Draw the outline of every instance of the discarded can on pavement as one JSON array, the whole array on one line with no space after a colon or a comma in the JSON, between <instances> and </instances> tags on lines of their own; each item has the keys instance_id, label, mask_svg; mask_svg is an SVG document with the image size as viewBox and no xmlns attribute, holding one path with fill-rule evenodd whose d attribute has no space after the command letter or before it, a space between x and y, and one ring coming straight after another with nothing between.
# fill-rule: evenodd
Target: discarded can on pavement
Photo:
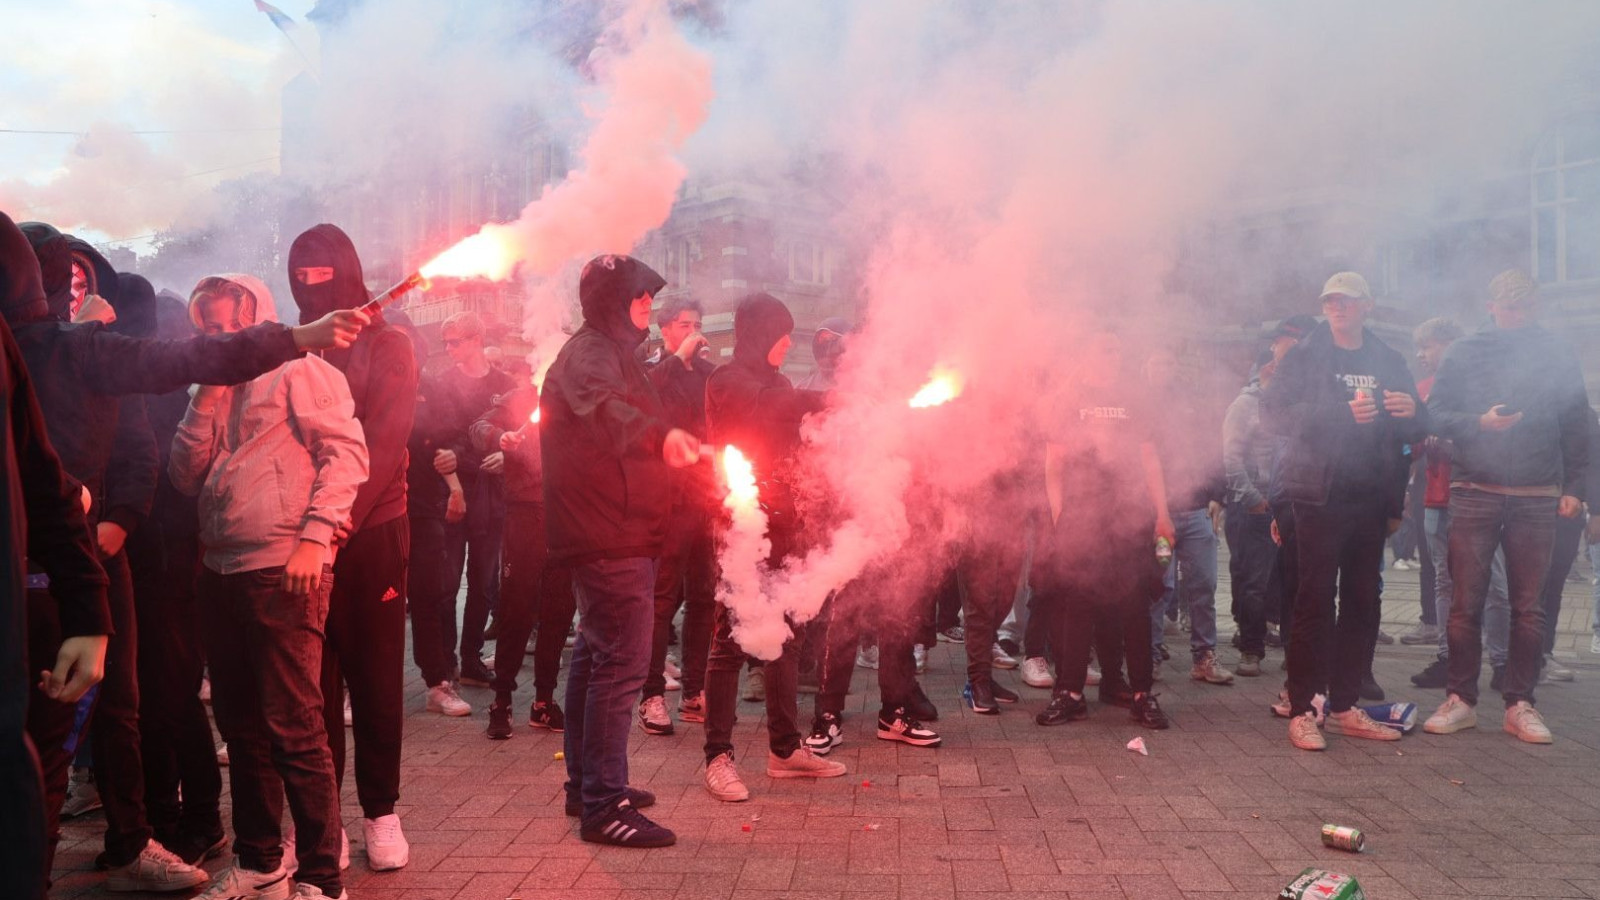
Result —
<instances>
[{"instance_id":1,"label":"discarded can on pavement","mask_svg":"<svg viewBox=\"0 0 1600 900\"><path fill-rule=\"evenodd\" d=\"M1367 896L1354 877L1315 868L1307 868L1276 896L1281 900L1367 900Z\"/></svg>"},{"instance_id":2,"label":"discarded can on pavement","mask_svg":"<svg viewBox=\"0 0 1600 900\"><path fill-rule=\"evenodd\" d=\"M1353 827L1330 824L1323 824L1321 831L1322 842L1328 847L1358 853L1363 850L1365 841L1363 833L1358 829Z\"/></svg>"}]
</instances>

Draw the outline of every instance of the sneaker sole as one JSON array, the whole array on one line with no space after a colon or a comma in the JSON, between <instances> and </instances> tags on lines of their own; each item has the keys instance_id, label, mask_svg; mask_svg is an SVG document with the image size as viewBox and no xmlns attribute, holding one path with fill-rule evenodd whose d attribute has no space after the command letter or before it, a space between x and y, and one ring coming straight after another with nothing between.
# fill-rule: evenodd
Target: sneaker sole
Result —
<instances>
[{"instance_id":1,"label":"sneaker sole","mask_svg":"<svg viewBox=\"0 0 1600 900\"><path fill-rule=\"evenodd\" d=\"M706 720L705 715L686 713L680 710L680 721L686 723L703 724Z\"/></svg>"},{"instance_id":2,"label":"sneaker sole","mask_svg":"<svg viewBox=\"0 0 1600 900\"><path fill-rule=\"evenodd\" d=\"M409 851L403 859L396 863L381 865L373 863L369 855L368 860L369 868L376 872L389 871L394 871L403 868L409 864Z\"/></svg>"},{"instance_id":3,"label":"sneaker sole","mask_svg":"<svg viewBox=\"0 0 1600 900\"><path fill-rule=\"evenodd\" d=\"M482 679L463 677L459 679L459 683L464 686L486 688L491 686L491 680L487 679Z\"/></svg>"},{"instance_id":4,"label":"sneaker sole","mask_svg":"<svg viewBox=\"0 0 1600 900\"><path fill-rule=\"evenodd\" d=\"M842 736L822 745L814 744L807 740L803 744L814 753L821 756L825 756L830 753L832 749L842 744Z\"/></svg>"},{"instance_id":5,"label":"sneaker sole","mask_svg":"<svg viewBox=\"0 0 1600 900\"><path fill-rule=\"evenodd\" d=\"M426 709L427 712L440 714L449 717L466 717L471 715L471 707L456 711L449 711L442 708L430 704Z\"/></svg>"},{"instance_id":6,"label":"sneaker sole","mask_svg":"<svg viewBox=\"0 0 1600 900\"><path fill-rule=\"evenodd\" d=\"M744 802L750 800L750 795L747 788L742 794L726 793L720 793L713 790L708 786L706 789L708 794L714 799L721 802L730 803Z\"/></svg>"},{"instance_id":7,"label":"sneaker sole","mask_svg":"<svg viewBox=\"0 0 1600 900\"><path fill-rule=\"evenodd\" d=\"M942 737L924 738L917 738L889 731L879 730L876 737L881 740L899 742L918 747L939 747L942 743Z\"/></svg>"},{"instance_id":8,"label":"sneaker sole","mask_svg":"<svg viewBox=\"0 0 1600 900\"><path fill-rule=\"evenodd\" d=\"M1291 744L1298 749L1311 752L1325 751L1327 748L1326 742L1316 743L1315 744L1296 740L1291 737Z\"/></svg>"},{"instance_id":9,"label":"sneaker sole","mask_svg":"<svg viewBox=\"0 0 1600 900\"><path fill-rule=\"evenodd\" d=\"M1435 725L1430 722L1424 722L1423 729L1425 733L1441 735L1447 735L1474 728L1478 725L1475 716L1474 718L1454 723Z\"/></svg>"},{"instance_id":10,"label":"sneaker sole","mask_svg":"<svg viewBox=\"0 0 1600 900\"><path fill-rule=\"evenodd\" d=\"M1553 736L1534 736L1526 735L1509 726L1502 729L1507 733L1511 734L1521 741L1527 743L1541 745L1546 745L1553 744Z\"/></svg>"},{"instance_id":11,"label":"sneaker sole","mask_svg":"<svg viewBox=\"0 0 1600 900\"><path fill-rule=\"evenodd\" d=\"M1398 741L1403 737L1399 731L1380 727L1380 731L1376 732L1362 731L1345 731L1334 723L1333 719L1329 718L1324 724L1324 729L1329 733L1342 735L1346 737L1379 741Z\"/></svg>"},{"instance_id":12,"label":"sneaker sole","mask_svg":"<svg viewBox=\"0 0 1600 900\"><path fill-rule=\"evenodd\" d=\"M158 883L136 878L119 877L114 875L107 877L104 887L107 891L122 893L142 892L149 893L170 893L186 890L206 884L210 881L210 877L205 871L197 869L192 876L171 879ZM287 897L287 880L285 880L283 897Z\"/></svg>"},{"instance_id":13,"label":"sneaker sole","mask_svg":"<svg viewBox=\"0 0 1600 900\"><path fill-rule=\"evenodd\" d=\"M983 707L981 708L974 704L969 703L968 707L974 714L982 716L999 716L1001 711L998 706L992 707Z\"/></svg>"},{"instance_id":14,"label":"sneaker sole","mask_svg":"<svg viewBox=\"0 0 1600 900\"><path fill-rule=\"evenodd\" d=\"M641 721L640 726L645 733L656 736L670 736L674 734L674 727L670 724L664 727L660 726L651 725Z\"/></svg>"},{"instance_id":15,"label":"sneaker sole","mask_svg":"<svg viewBox=\"0 0 1600 900\"><path fill-rule=\"evenodd\" d=\"M770 767L766 770L769 777L781 779L798 778L824 778L841 777L848 772L841 766L839 771L830 771L826 772L812 771L776 770Z\"/></svg>"},{"instance_id":16,"label":"sneaker sole","mask_svg":"<svg viewBox=\"0 0 1600 900\"><path fill-rule=\"evenodd\" d=\"M600 834L579 832L581 840L591 843L627 848L656 848L672 846L676 844L676 835L671 835L663 838L651 839L637 839L626 841L617 841Z\"/></svg>"},{"instance_id":17,"label":"sneaker sole","mask_svg":"<svg viewBox=\"0 0 1600 900\"><path fill-rule=\"evenodd\" d=\"M1030 681L1024 678L1024 685L1038 689L1052 689L1054 686L1054 680L1044 681Z\"/></svg>"},{"instance_id":18,"label":"sneaker sole","mask_svg":"<svg viewBox=\"0 0 1600 900\"><path fill-rule=\"evenodd\" d=\"M501 741L509 740L513 735L512 730L507 730L502 732L491 729L486 729L486 735L490 740Z\"/></svg>"}]
</instances>

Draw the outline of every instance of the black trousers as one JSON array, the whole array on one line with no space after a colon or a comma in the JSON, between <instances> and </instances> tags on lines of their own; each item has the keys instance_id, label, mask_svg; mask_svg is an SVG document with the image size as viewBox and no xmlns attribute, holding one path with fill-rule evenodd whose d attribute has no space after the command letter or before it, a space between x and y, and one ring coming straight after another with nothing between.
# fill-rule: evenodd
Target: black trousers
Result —
<instances>
[{"instance_id":1,"label":"black trousers","mask_svg":"<svg viewBox=\"0 0 1600 900\"><path fill-rule=\"evenodd\" d=\"M413 657L427 686L432 687L457 678L455 600L460 576L459 569L451 570L446 521L438 518L410 517L412 558L407 575L407 600L412 622Z\"/></svg>"},{"instance_id":2,"label":"black trousers","mask_svg":"<svg viewBox=\"0 0 1600 900\"><path fill-rule=\"evenodd\" d=\"M138 631L133 590L125 552L101 561L110 579L108 593L115 631L108 644L104 679L99 688L90 735L94 774L105 810L106 826L105 839L106 861L113 867L130 863L140 854L153 834L144 805L145 788L139 720Z\"/></svg>"},{"instance_id":3,"label":"black trousers","mask_svg":"<svg viewBox=\"0 0 1600 900\"><path fill-rule=\"evenodd\" d=\"M732 732L737 719L738 682L747 655L732 637L732 619L727 607L717 604L715 626L706 674L707 720L705 726L705 756L708 763L722 753L733 751ZM774 753L786 758L799 747L801 738L798 722L797 684L798 680L798 642L792 637L785 645L779 658L764 663L769 748Z\"/></svg>"},{"instance_id":4,"label":"black trousers","mask_svg":"<svg viewBox=\"0 0 1600 900\"><path fill-rule=\"evenodd\" d=\"M1240 651L1258 656L1264 656L1268 599L1277 552L1271 537L1271 516L1269 512L1252 513L1239 503L1229 503L1225 520L1225 537L1228 548L1234 614L1240 633Z\"/></svg>"},{"instance_id":5,"label":"black trousers","mask_svg":"<svg viewBox=\"0 0 1600 900\"><path fill-rule=\"evenodd\" d=\"M501 592L497 617L499 633L492 686L497 696L509 698L516 690L529 638L537 624L538 634L534 656L534 680L536 700L552 701L556 690L565 639L570 632L576 604L570 569L549 564L543 505L514 503L506 505Z\"/></svg>"},{"instance_id":6,"label":"black trousers","mask_svg":"<svg viewBox=\"0 0 1600 900\"><path fill-rule=\"evenodd\" d=\"M655 620L651 663L642 694L644 698L665 695L664 670L672 621L681 605L684 609L682 641L682 696L691 697L703 690L714 616L717 574L712 514L704 507L678 503L674 508L669 521L667 539L658 563L655 597Z\"/></svg>"},{"instance_id":7,"label":"black trousers","mask_svg":"<svg viewBox=\"0 0 1600 900\"><path fill-rule=\"evenodd\" d=\"M139 633L138 673L140 689L141 744L146 790L146 808L151 827L163 844L181 837L212 838L222 833L219 806L222 783L209 716L199 695L205 665L194 586L199 547L194 541L170 540L154 546L139 541L140 531L129 541L129 566L133 581Z\"/></svg>"},{"instance_id":8,"label":"black trousers","mask_svg":"<svg viewBox=\"0 0 1600 900\"><path fill-rule=\"evenodd\" d=\"M1330 712L1345 712L1357 704L1361 679L1371 668L1380 619L1380 569L1386 538L1387 516L1380 498L1371 495L1332 499L1320 506L1297 503L1290 505L1294 522L1298 585L1287 646L1288 688L1293 716L1311 710L1314 695L1328 685Z\"/></svg>"},{"instance_id":9,"label":"black trousers","mask_svg":"<svg viewBox=\"0 0 1600 900\"><path fill-rule=\"evenodd\" d=\"M1013 605L1022 571L1025 549L1019 532L1017 541L1012 543L979 543L968 548L957 565L958 591L965 622L965 642L968 681L972 683L987 682L992 678L992 648L997 638L997 630Z\"/></svg>"},{"instance_id":10,"label":"black trousers","mask_svg":"<svg viewBox=\"0 0 1600 900\"><path fill-rule=\"evenodd\" d=\"M829 599L817 618L819 690L814 701L814 715L842 712L854 671L857 652L862 637L869 634L875 636L879 650L877 677L882 715L889 716L910 701L916 686L913 647L915 623L913 611L882 603L888 584L881 578L869 577L847 585Z\"/></svg>"},{"instance_id":11,"label":"black trousers","mask_svg":"<svg viewBox=\"0 0 1600 900\"><path fill-rule=\"evenodd\" d=\"M454 598L464 569L466 574L467 590L460 633L460 654L464 664L481 658L485 632L490 614L497 611L500 591L500 576L504 523L503 513L485 513L481 516L473 516L470 498L467 521L446 526L447 555L449 568L447 573L453 615Z\"/></svg>"},{"instance_id":12,"label":"black trousers","mask_svg":"<svg viewBox=\"0 0 1600 900\"><path fill-rule=\"evenodd\" d=\"M65 798L71 761L75 749L67 746L75 734L76 706L49 699L36 687L40 670L53 669L62 640L56 602L45 589L26 591L26 633L14 632L0 639L7 642L8 651L25 642L26 702L8 698L4 753L0 760L8 777L0 790L0 795L18 800L0 807L0 822L6 823L3 837L8 846L0 850L0 858L7 883L20 886L23 898L43 897L60 837L60 811ZM11 731L26 705L25 735ZM21 625L21 616L13 615L7 621Z\"/></svg>"},{"instance_id":13,"label":"black trousers","mask_svg":"<svg viewBox=\"0 0 1600 900\"><path fill-rule=\"evenodd\" d=\"M346 756L343 710L344 690L348 687L353 719L355 776L358 798L367 819L390 815L399 796L403 717L406 570L410 555L409 520L401 515L383 523L370 525L353 535L335 560L320 677L325 728L334 765L335 784L342 786Z\"/></svg>"},{"instance_id":14,"label":"black trousers","mask_svg":"<svg viewBox=\"0 0 1600 900\"><path fill-rule=\"evenodd\" d=\"M1542 586L1542 604L1544 611L1544 634L1543 653L1550 654L1554 649L1562 600L1562 594L1567 578L1577 558L1586 523L1585 517L1580 515L1570 519L1557 517L1550 566Z\"/></svg>"},{"instance_id":15,"label":"black trousers","mask_svg":"<svg viewBox=\"0 0 1600 900\"><path fill-rule=\"evenodd\" d=\"M1153 526L1149 529L1123 525L1115 530L1080 528L1074 522L1071 533L1059 527L1039 544L1047 554L1036 571L1047 603L1053 606L1051 648L1056 656L1056 690L1081 694L1085 685L1091 645L1095 648L1106 682L1114 684L1126 661L1128 685L1137 693L1149 693L1153 684L1153 647L1150 638L1151 607L1162 593L1161 572L1153 554Z\"/></svg>"}]
</instances>

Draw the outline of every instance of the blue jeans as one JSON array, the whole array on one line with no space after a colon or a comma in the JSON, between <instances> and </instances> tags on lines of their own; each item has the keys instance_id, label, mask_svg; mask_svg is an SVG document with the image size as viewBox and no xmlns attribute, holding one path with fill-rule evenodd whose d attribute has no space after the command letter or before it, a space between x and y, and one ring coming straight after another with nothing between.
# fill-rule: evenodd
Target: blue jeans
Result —
<instances>
[{"instance_id":1,"label":"blue jeans","mask_svg":"<svg viewBox=\"0 0 1600 900\"><path fill-rule=\"evenodd\" d=\"M1434 562L1436 622L1440 623L1438 643L1440 659L1448 659L1448 621L1453 598L1453 583L1449 574L1448 551L1450 517L1449 508L1428 508L1425 513L1425 535L1430 554ZM1503 550L1497 550L1492 563L1489 589L1483 615L1483 628L1491 665L1497 667L1505 666L1510 622L1510 607L1506 592L1505 559Z\"/></svg>"},{"instance_id":2,"label":"blue jeans","mask_svg":"<svg viewBox=\"0 0 1600 900\"><path fill-rule=\"evenodd\" d=\"M1230 569L1234 614L1240 633L1240 652L1263 657L1266 627L1267 599L1276 560L1276 548L1271 536L1272 515L1268 512L1251 513L1241 502L1228 503L1224 534L1230 551Z\"/></svg>"},{"instance_id":3,"label":"blue jeans","mask_svg":"<svg viewBox=\"0 0 1600 900\"><path fill-rule=\"evenodd\" d=\"M574 567L572 575L579 616L578 634L573 649L566 696L565 758L568 772L567 795L581 798L585 822L623 799L628 781L628 741L634 705L638 702L650 662L653 630L656 560L638 557L592 562Z\"/></svg>"},{"instance_id":4,"label":"blue jeans","mask_svg":"<svg viewBox=\"0 0 1600 900\"><path fill-rule=\"evenodd\" d=\"M1217 540L1208 509L1172 513L1176 539L1172 564L1164 574L1165 592L1151 615L1151 638L1153 647L1161 645L1164 614L1175 599L1179 610L1188 609L1191 623L1191 655L1196 663L1206 654L1215 650L1217 632L1215 595L1218 573Z\"/></svg>"},{"instance_id":5,"label":"blue jeans","mask_svg":"<svg viewBox=\"0 0 1600 900\"><path fill-rule=\"evenodd\" d=\"M1449 666L1449 691L1475 706L1481 655L1481 621L1496 548L1504 548L1511 624L1503 694L1507 707L1523 700L1533 703L1533 691L1543 659L1544 611L1541 593L1554 545L1558 503L1555 497L1517 497L1454 486L1451 493L1450 509L1449 568L1455 591L1448 624Z\"/></svg>"},{"instance_id":6,"label":"blue jeans","mask_svg":"<svg viewBox=\"0 0 1600 900\"><path fill-rule=\"evenodd\" d=\"M1600 574L1592 580L1593 609L1592 614L1592 628L1596 637L1600 639ZM1590 542L1587 548L1587 552L1595 572L1600 573L1600 544Z\"/></svg>"}]
</instances>

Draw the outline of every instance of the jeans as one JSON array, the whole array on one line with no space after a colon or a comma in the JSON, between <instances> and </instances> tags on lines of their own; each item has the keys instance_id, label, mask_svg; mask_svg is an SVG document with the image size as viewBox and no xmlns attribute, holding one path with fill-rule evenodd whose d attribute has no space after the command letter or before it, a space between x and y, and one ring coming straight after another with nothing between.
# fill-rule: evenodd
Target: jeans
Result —
<instances>
[{"instance_id":1,"label":"jeans","mask_svg":"<svg viewBox=\"0 0 1600 900\"><path fill-rule=\"evenodd\" d=\"M412 622L413 657L427 686L432 687L455 679L459 673L455 648L457 633L455 613L455 601L460 579L460 570L450 565L447 525L442 518L412 517L410 521L412 557L407 580L407 601Z\"/></svg>"},{"instance_id":2,"label":"jeans","mask_svg":"<svg viewBox=\"0 0 1600 900\"><path fill-rule=\"evenodd\" d=\"M376 819L393 813L399 794L404 711L405 590L410 552L408 518L401 516L357 531L337 556L320 674L324 716L337 784L342 787L346 756L343 701L346 685L350 696L357 794L365 818Z\"/></svg>"},{"instance_id":3,"label":"jeans","mask_svg":"<svg viewBox=\"0 0 1600 900\"><path fill-rule=\"evenodd\" d=\"M1543 656L1544 618L1541 591L1549 565L1555 537L1558 501L1553 497L1516 497L1453 486L1450 500L1449 569L1455 592L1447 628L1450 660L1448 689L1470 705L1477 704L1483 608L1489 589L1493 556L1497 548L1504 548L1511 623L1503 693L1507 708L1524 699L1531 703Z\"/></svg>"},{"instance_id":4,"label":"jeans","mask_svg":"<svg viewBox=\"0 0 1600 900\"><path fill-rule=\"evenodd\" d=\"M717 574L712 515L703 505L677 504L669 518L667 539L660 559L655 594L655 615L651 665L643 692L644 697L664 696L665 690L664 670L672 621L680 605L684 608L682 643L682 691L685 698L692 697L703 690L714 616Z\"/></svg>"},{"instance_id":5,"label":"jeans","mask_svg":"<svg viewBox=\"0 0 1600 900\"><path fill-rule=\"evenodd\" d=\"M1543 652L1550 655L1554 649L1565 582L1576 560L1584 531L1585 517L1580 515L1570 519L1558 517L1551 561L1543 585L1541 594L1545 620Z\"/></svg>"},{"instance_id":6,"label":"jeans","mask_svg":"<svg viewBox=\"0 0 1600 900\"><path fill-rule=\"evenodd\" d=\"M1172 516L1176 537L1173 553L1173 563L1164 574L1165 591L1151 617L1151 642L1153 647L1162 644L1162 617L1175 599L1179 610L1188 610L1191 623L1191 655L1195 663L1216 649L1216 630L1217 538L1207 509L1174 512Z\"/></svg>"},{"instance_id":7,"label":"jeans","mask_svg":"<svg viewBox=\"0 0 1600 900\"><path fill-rule=\"evenodd\" d=\"M707 762L733 750L732 731L737 719L738 680L746 655L732 636L732 618L726 606L719 603L716 608L715 625L707 667L705 688L706 714L704 751ZM798 670L798 641L791 637L785 644L778 659L765 662L763 666L768 726L769 748L773 754L786 758L800 746L797 694ZM880 647L880 665L883 652Z\"/></svg>"},{"instance_id":8,"label":"jeans","mask_svg":"<svg viewBox=\"0 0 1600 900\"><path fill-rule=\"evenodd\" d=\"M1600 638L1600 544L1591 541L1587 546L1587 553L1596 576L1592 581L1592 597L1593 601L1592 614L1592 629L1595 637Z\"/></svg>"},{"instance_id":9,"label":"jeans","mask_svg":"<svg viewBox=\"0 0 1600 900\"><path fill-rule=\"evenodd\" d=\"M1362 677L1370 671L1381 616L1379 583L1388 521L1381 498L1367 495L1329 501L1322 505L1291 503L1298 570L1298 588L1293 609L1292 628L1287 644L1288 686L1292 716L1311 710L1313 697L1327 686L1329 712L1345 712L1356 704Z\"/></svg>"},{"instance_id":10,"label":"jeans","mask_svg":"<svg viewBox=\"0 0 1600 900\"><path fill-rule=\"evenodd\" d=\"M1265 511L1252 514L1241 502L1228 505L1225 521L1225 537L1230 555L1229 568L1232 586L1232 599L1240 635L1240 653L1264 656L1268 591L1276 561L1276 549L1271 536L1271 514Z\"/></svg>"},{"instance_id":11,"label":"jeans","mask_svg":"<svg viewBox=\"0 0 1600 900\"><path fill-rule=\"evenodd\" d=\"M573 649L567 687L564 745L568 779L566 787L567 797L581 799L584 821L591 821L623 798L628 781L628 739L634 711L649 666L656 567L655 559L645 557L600 560L575 566L572 572L579 618L578 635Z\"/></svg>"},{"instance_id":12,"label":"jeans","mask_svg":"<svg viewBox=\"0 0 1600 900\"><path fill-rule=\"evenodd\" d=\"M957 564L957 568L965 627L966 668L968 682L975 684L991 681L992 676L992 648L998 637L998 628L1008 609L1014 604L1018 581L1026 551L1020 542L1008 542L1001 537L997 540L981 541L970 547Z\"/></svg>"},{"instance_id":13,"label":"jeans","mask_svg":"<svg viewBox=\"0 0 1600 900\"><path fill-rule=\"evenodd\" d=\"M474 665L481 660L485 629L491 612L497 608L500 590L501 555L504 525L502 515L468 527L467 522L446 525L446 539L448 558L447 574L453 615L454 598L464 567L467 584L467 592L460 633L460 655L463 665Z\"/></svg>"},{"instance_id":14,"label":"jeans","mask_svg":"<svg viewBox=\"0 0 1600 900\"><path fill-rule=\"evenodd\" d=\"M1426 510L1426 543L1429 555L1435 560L1435 621L1441 624L1438 641L1439 659L1448 659L1448 624L1454 589L1449 570L1449 542L1450 514L1448 508L1431 508ZM1492 667L1502 667L1506 664L1510 617L1510 606L1507 598L1504 551L1497 548L1491 566L1490 585L1483 616L1485 642Z\"/></svg>"},{"instance_id":15,"label":"jeans","mask_svg":"<svg viewBox=\"0 0 1600 900\"><path fill-rule=\"evenodd\" d=\"M538 624L534 671L536 700L552 701L559 676L561 652L571 627L576 603L569 569L549 564L543 505L528 503L510 503L506 512L501 595L497 619L500 627L492 686L497 697L507 701L516 690L530 634Z\"/></svg>"},{"instance_id":16,"label":"jeans","mask_svg":"<svg viewBox=\"0 0 1600 900\"><path fill-rule=\"evenodd\" d=\"M1031 603L1033 593L1030 582L1030 576L1035 546L1035 528L1030 524L1026 531L1024 539L1024 553L1018 582L1010 611L998 629L999 640L1009 640L1020 645L1025 641L1029 626Z\"/></svg>"},{"instance_id":17,"label":"jeans","mask_svg":"<svg viewBox=\"0 0 1600 900\"><path fill-rule=\"evenodd\" d=\"M322 583L305 596L292 596L281 589L282 567L222 575L202 567L196 586L213 692L213 712L230 753L230 783L235 852L246 869L273 872L282 861L281 822L286 794L293 821L299 865L296 881L317 887L332 898L343 892L338 861L342 828L337 784L325 726L319 678L333 576L331 567L325 567Z\"/></svg>"},{"instance_id":18,"label":"jeans","mask_svg":"<svg viewBox=\"0 0 1600 900\"><path fill-rule=\"evenodd\" d=\"M145 790L139 719L138 632L132 584L125 552L102 560L110 581L108 592L115 633L109 641L105 664L105 676L100 688L90 733L94 759L94 774L105 809L105 845L107 862L114 867L130 863L141 853L153 834L144 805Z\"/></svg>"}]
</instances>

